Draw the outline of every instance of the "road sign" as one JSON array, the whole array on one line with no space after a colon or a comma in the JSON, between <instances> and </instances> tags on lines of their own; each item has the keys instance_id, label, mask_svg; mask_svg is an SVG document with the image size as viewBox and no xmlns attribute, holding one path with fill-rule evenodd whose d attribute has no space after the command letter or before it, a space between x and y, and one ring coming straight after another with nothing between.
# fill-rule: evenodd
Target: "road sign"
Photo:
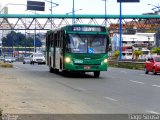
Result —
<instances>
[{"instance_id":1,"label":"road sign","mask_svg":"<svg viewBox=\"0 0 160 120\"><path fill-rule=\"evenodd\" d=\"M121 2L140 2L140 0L121 0ZM117 2L120 2L120 0L117 0Z\"/></svg>"},{"instance_id":2,"label":"road sign","mask_svg":"<svg viewBox=\"0 0 160 120\"><path fill-rule=\"evenodd\" d=\"M27 10L41 11L44 11L45 9L45 2L33 1L27 1Z\"/></svg>"}]
</instances>

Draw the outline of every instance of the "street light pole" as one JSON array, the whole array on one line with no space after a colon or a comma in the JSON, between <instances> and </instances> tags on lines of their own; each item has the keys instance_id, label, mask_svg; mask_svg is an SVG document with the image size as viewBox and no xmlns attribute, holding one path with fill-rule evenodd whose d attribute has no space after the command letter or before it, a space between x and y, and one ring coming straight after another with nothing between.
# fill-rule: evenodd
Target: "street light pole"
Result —
<instances>
[{"instance_id":1,"label":"street light pole","mask_svg":"<svg viewBox=\"0 0 160 120\"><path fill-rule=\"evenodd\" d=\"M51 3L51 8L49 9L51 12L51 16L53 12L52 13L53 7L59 6L59 4L53 2L53 0L49 1L47 0L43 0L45 1ZM51 31L52 29L52 17L51 19ZM53 6L54 3L55 6Z\"/></svg>"},{"instance_id":2,"label":"street light pole","mask_svg":"<svg viewBox=\"0 0 160 120\"><path fill-rule=\"evenodd\" d=\"M36 52L36 21L35 19L35 24L34 37L34 52ZM36 12L35 13L36 15Z\"/></svg>"},{"instance_id":3,"label":"street light pole","mask_svg":"<svg viewBox=\"0 0 160 120\"><path fill-rule=\"evenodd\" d=\"M119 20L120 18L119 31L120 37L119 44L119 48L120 54L119 61L122 61L122 0L120 0L120 16Z\"/></svg>"},{"instance_id":4,"label":"street light pole","mask_svg":"<svg viewBox=\"0 0 160 120\"><path fill-rule=\"evenodd\" d=\"M73 16L72 23L73 25L75 23L74 19L75 15L74 11L75 13L74 8L74 0L73 1L73 5L72 12Z\"/></svg>"},{"instance_id":5,"label":"street light pole","mask_svg":"<svg viewBox=\"0 0 160 120\"><path fill-rule=\"evenodd\" d=\"M76 12L81 10L83 9L79 9L77 10L73 11ZM67 15L71 13L73 12L69 12L67 13L65 14Z\"/></svg>"},{"instance_id":6,"label":"street light pole","mask_svg":"<svg viewBox=\"0 0 160 120\"><path fill-rule=\"evenodd\" d=\"M107 0L103 0L101 1L105 1L105 27L107 27L107 24L106 19L107 21L106 15L107 17L107 10L106 12L107 8L107 4L106 6Z\"/></svg>"},{"instance_id":7,"label":"street light pole","mask_svg":"<svg viewBox=\"0 0 160 120\"><path fill-rule=\"evenodd\" d=\"M147 36L148 40L148 49L150 49L150 42L151 36Z\"/></svg>"}]
</instances>

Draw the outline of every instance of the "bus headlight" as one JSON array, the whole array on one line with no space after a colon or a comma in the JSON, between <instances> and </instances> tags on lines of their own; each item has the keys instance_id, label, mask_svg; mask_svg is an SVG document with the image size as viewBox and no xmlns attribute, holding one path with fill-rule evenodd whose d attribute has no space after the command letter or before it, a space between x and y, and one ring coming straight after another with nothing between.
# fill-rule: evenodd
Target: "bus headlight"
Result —
<instances>
[{"instance_id":1,"label":"bus headlight","mask_svg":"<svg viewBox=\"0 0 160 120\"><path fill-rule=\"evenodd\" d=\"M67 63L71 62L71 58L67 57L65 59L66 64Z\"/></svg>"},{"instance_id":2,"label":"bus headlight","mask_svg":"<svg viewBox=\"0 0 160 120\"><path fill-rule=\"evenodd\" d=\"M102 62L107 63L108 61L108 59L104 59L104 61Z\"/></svg>"}]
</instances>

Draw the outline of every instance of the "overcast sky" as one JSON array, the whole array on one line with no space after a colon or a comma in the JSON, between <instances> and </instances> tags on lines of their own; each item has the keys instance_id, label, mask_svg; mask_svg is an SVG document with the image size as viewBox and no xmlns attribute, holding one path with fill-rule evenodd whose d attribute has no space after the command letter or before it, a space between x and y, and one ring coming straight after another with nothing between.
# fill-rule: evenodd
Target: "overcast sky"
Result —
<instances>
[{"instance_id":1,"label":"overcast sky","mask_svg":"<svg viewBox=\"0 0 160 120\"><path fill-rule=\"evenodd\" d=\"M75 2L75 11L79 9L83 9L76 12L74 13L79 14L104 14L105 12L105 2L101 0L74 0ZM126 15L132 14L133 15L145 13L149 12L153 12L152 8L154 8L154 6L148 5L146 4L151 4L157 6L159 6L160 4L160 0L140 0L140 3L123 3L122 6L122 13ZM17 4L26 4L27 2L27 0L0 0L0 1L2 8L7 5L9 8L9 14L31 14L31 12L26 11L26 6L24 5L14 5ZM58 7L53 7L53 14L65 14L72 11L73 0L54 0L52 1L60 5ZM107 0L107 14L119 14L119 3L117 3L117 0ZM50 14L51 12L49 11L50 5L50 3L49 2L45 2L45 12L39 12L37 13L46 14ZM40 1L45 1L43 0L37 0ZM34 1L38 1L36 0L31 0ZM12 3L12 5L10 4L7 3ZM51 0L47 0L49 1ZM54 6L54 4L52 5Z\"/></svg>"}]
</instances>

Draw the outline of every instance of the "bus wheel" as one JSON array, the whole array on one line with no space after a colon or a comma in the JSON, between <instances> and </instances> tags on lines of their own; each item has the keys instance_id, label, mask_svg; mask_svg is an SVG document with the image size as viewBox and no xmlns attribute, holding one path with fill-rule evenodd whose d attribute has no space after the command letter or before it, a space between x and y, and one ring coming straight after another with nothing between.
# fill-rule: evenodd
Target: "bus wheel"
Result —
<instances>
[{"instance_id":1,"label":"bus wheel","mask_svg":"<svg viewBox=\"0 0 160 120\"><path fill-rule=\"evenodd\" d=\"M56 69L55 67L54 71L55 73L59 73L59 69Z\"/></svg>"},{"instance_id":2,"label":"bus wheel","mask_svg":"<svg viewBox=\"0 0 160 120\"><path fill-rule=\"evenodd\" d=\"M95 71L94 73L94 77L97 78L100 76L100 71Z\"/></svg>"},{"instance_id":3,"label":"bus wheel","mask_svg":"<svg viewBox=\"0 0 160 120\"><path fill-rule=\"evenodd\" d=\"M68 71L66 70L62 70L62 74L63 76L67 76L68 75Z\"/></svg>"}]
</instances>

